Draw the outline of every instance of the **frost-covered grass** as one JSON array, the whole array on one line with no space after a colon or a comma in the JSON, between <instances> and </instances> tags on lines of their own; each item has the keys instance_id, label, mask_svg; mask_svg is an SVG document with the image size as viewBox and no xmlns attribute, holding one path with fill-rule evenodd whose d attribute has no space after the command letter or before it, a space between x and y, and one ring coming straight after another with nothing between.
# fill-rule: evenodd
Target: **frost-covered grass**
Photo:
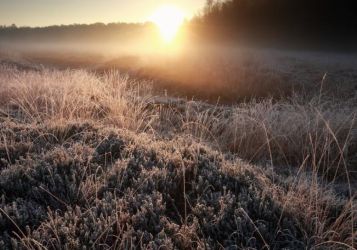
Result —
<instances>
[{"instance_id":1,"label":"frost-covered grass","mask_svg":"<svg viewBox=\"0 0 357 250\"><path fill-rule=\"evenodd\" d=\"M83 70L19 70L13 67L0 66L0 240L1 248L60 249L79 249L93 247L97 249L158 248L233 248L281 249L314 248L348 249L356 246L356 216L354 176L357 146L356 123L356 97L342 100L329 98L323 89L312 98L296 96L277 101L268 98L262 101L251 101L234 106L223 106L158 97L151 91L150 82L133 80L114 71L100 76Z\"/></svg>"}]
</instances>

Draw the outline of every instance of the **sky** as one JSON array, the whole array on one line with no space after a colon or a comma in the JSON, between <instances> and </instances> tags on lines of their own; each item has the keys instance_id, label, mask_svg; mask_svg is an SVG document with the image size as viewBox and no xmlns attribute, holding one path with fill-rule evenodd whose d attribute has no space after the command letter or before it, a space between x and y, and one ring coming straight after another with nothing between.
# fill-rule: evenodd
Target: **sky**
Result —
<instances>
[{"instance_id":1,"label":"sky","mask_svg":"<svg viewBox=\"0 0 357 250\"><path fill-rule=\"evenodd\" d=\"M114 0L0 0L0 25L8 25L15 24L19 26L44 26L64 24L83 23L92 23L101 22L105 23L116 22L143 22L148 21L157 8L163 5L174 5L181 9L189 19L203 7L205 0Z\"/></svg>"}]
</instances>

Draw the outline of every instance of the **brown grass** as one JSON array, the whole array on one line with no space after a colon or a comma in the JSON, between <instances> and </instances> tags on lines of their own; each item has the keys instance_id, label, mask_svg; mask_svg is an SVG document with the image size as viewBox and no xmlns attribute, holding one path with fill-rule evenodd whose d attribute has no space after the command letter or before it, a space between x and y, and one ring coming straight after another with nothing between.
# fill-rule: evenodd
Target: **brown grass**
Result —
<instances>
[{"instance_id":1,"label":"brown grass","mask_svg":"<svg viewBox=\"0 0 357 250\"><path fill-rule=\"evenodd\" d=\"M84 245L88 247L117 248L143 247L186 248L226 247L230 246L260 248L356 248L356 230L355 183L351 177L355 167L357 138L355 99L332 99L324 95L324 89L313 98L294 96L278 101L268 98L263 101L251 101L233 106L216 105L154 96L149 82L137 81L115 71L100 75L81 70L20 70L6 66L0 66L0 86L1 156L0 190L3 197L0 220L1 242L3 247L15 246L33 249L51 249L62 246L73 249ZM41 208L38 213L30 209L37 206ZM29 210L27 217L20 213Z\"/></svg>"}]
</instances>

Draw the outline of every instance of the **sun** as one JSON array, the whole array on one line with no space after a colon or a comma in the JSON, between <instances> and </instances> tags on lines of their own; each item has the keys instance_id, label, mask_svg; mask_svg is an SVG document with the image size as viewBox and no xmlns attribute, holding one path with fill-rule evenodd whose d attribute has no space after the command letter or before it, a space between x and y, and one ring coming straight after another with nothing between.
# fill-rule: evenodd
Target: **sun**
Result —
<instances>
[{"instance_id":1,"label":"sun","mask_svg":"<svg viewBox=\"0 0 357 250\"><path fill-rule=\"evenodd\" d=\"M167 6L163 6L158 9L151 17L151 21L155 23L158 28L159 28L162 39L167 43L169 43L173 41L177 34L180 28L183 23L185 16L183 12L178 8L174 6L169 5Z\"/></svg>"}]
</instances>

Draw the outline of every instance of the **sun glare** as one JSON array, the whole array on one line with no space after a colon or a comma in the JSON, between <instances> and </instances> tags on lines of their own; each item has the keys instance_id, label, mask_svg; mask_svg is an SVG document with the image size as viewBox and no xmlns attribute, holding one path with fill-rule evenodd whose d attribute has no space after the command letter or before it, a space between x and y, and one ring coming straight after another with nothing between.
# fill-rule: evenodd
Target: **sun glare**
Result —
<instances>
[{"instance_id":1,"label":"sun glare","mask_svg":"<svg viewBox=\"0 0 357 250\"><path fill-rule=\"evenodd\" d=\"M184 20L184 14L181 10L174 6L163 6L157 10L153 15L150 20L155 23L159 29L163 40L168 43L172 42L176 36Z\"/></svg>"}]
</instances>

